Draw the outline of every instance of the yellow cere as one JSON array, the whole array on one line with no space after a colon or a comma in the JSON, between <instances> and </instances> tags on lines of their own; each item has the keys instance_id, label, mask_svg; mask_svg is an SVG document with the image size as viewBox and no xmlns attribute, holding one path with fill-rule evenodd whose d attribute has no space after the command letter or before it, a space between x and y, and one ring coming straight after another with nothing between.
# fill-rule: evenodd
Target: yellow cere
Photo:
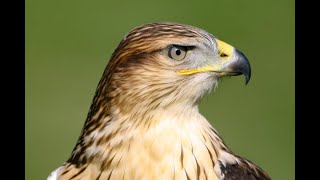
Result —
<instances>
[{"instance_id":1,"label":"yellow cere","mask_svg":"<svg viewBox=\"0 0 320 180\"><path fill-rule=\"evenodd\" d=\"M227 60L231 57L232 57L233 52L234 48L234 47L220 40L216 39L217 44L219 52L220 57L223 54L227 55L223 57L220 58L223 60Z\"/></svg>"}]
</instances>

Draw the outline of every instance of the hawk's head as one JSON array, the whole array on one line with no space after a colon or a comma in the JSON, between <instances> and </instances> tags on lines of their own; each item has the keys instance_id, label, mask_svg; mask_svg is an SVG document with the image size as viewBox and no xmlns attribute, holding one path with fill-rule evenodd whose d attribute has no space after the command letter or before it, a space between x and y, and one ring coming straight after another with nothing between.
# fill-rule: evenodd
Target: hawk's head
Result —
<instances>
[{"instance_id":1,"label":"hawk's head","mask_svg":"<svg viewBox=\"0 0 320 180\"><path fill-rule=\"evenodd\" d=\"M239 51L228 44L218 39L209 33L201 29L187 25L172 23L154 23L141 26L134 29L126 35L115 50L100 82L95 100L101 100L99 104L109 102L116 107L118 111L123 113L127 112L146 111L157 109L166 109L167 107L177 105L181 107L192 106L197 105L202 96L218 84L218 80L223 76L230 76L244 74L246 79L246 84L249 81L251 72L249 63L246 57Z\"/></svg>"},{"instance_id":2,"label":"hawk's head","mask_svg":"<svg viewBox=\"0 0 320 180\"><path fill-rule=\"evenodd\" d=\"M50 177L60 176L66 179L81 178L100 179L126 179L125 175L130 179L140 179L144 177L148 179L176 177L180 179L202 179L235 178L270 179L258 167L246 160L236 156L226 146L213 128L199 112L197 107L202 96L216 86L221 77L244 74L247 82L250 78L250 66L246 57L239 51L205 31L191 26L173 23L151 23L134 29L122 40L114 52L108 64L100 81L81 135L68 161Z\"/></svg>"}]
</instances>

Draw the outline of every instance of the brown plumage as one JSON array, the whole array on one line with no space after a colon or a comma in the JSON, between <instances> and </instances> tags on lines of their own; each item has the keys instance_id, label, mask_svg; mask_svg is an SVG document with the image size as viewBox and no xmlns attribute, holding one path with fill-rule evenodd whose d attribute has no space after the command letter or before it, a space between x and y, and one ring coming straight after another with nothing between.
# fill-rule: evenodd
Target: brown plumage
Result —
<instances>
[{"instance_id":1,"label":"brown plumage","mask_svg":"<svg viewBox=\"0 0 320 180\"><path fill-rule=\"evenodd\" d=\"M173 23L152 23L135 28L123 39L113 53L100 81L80 137L68 161L52 173L47 179L227 179L271 179L261 169L252 163L232 153L215 130L198 111L198 104L204 94L210 92L211 88L216 87L220 78L227 75L237 75L244 74L248 83L250 76L250 66L248 61L242 53L203 30L191 26Z\"/></svg>"}]
</instances>

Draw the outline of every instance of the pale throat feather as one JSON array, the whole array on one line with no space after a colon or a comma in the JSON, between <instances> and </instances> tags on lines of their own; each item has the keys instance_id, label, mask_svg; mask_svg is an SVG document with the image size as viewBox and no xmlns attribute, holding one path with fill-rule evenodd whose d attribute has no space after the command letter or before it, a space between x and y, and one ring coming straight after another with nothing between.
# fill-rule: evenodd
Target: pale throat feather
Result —
<instances>
[{"instance_id":1,"label":"pale throat feather","mask_svg":"<svg viewBox=\"0 0 320 180\"><path fill-rule=\"evenodd\" d=\"M120 113L120 111L115 111L118 116L114 117L118 121L112 121L100 131L103 136L96 135L93 131L90 139L95 141L92 146L85 151L88 160L94 156L95 158L91 164L100 165L113 158L109 165L105 169L101 177L109 175L112 169L112 178L126 177L123 179L157 179L161 177L165 179L171 179L174 177L177 179L195 178L199 176L202 179L219 179L221 174L218 161L218 157L221 152L222 146L226 148L221 140L215 133L212 127L207 121L199 112L197 106L190 105L184 106L178 104L174 104L164 110L159 109L150 111L142 117L137 117L136 121L143 121L147 123L136 124L128 115ZM111 134L114 135L106 141L100 141ZM230 161L230 158L223 161ZM126 167L136 167L129 169ZM119 126L125 124L127 126Z\"/></svg>"}]
</instances>

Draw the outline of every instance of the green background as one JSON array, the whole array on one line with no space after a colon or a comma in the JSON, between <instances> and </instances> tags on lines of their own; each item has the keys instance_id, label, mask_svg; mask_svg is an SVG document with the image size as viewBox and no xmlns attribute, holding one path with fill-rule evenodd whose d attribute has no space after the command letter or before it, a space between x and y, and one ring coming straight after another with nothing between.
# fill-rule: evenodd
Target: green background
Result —
<instances>
[{"instance_id":1,"label":"green background","mask_svg":"<svg viewBox=\"0 0 320 180\"><path fill-rule=\"evenodd\" d=\"M188 24L202 28L244 52L251 62L252 70L252 80L246 87L242 76L223 79L218 89L204 98L201 103L200 110L214 126L232 150L236 153L256 163L269 173L272 179L279 180L294 180L294 132L295 111L294 84L294 0L272 0L264 1L248 0L234 1L228 0L186 1L171 1L167 0L155 1L112 1L56 0L52 1L36 0L26 0L26 7L26 152L26 179L32 180L45 179L50 172L67 160L79 136L92 100L97 85L112 52L123 37L134 27L148 22L163 21L172 21Z\"/></svg>"}]
</instances>

